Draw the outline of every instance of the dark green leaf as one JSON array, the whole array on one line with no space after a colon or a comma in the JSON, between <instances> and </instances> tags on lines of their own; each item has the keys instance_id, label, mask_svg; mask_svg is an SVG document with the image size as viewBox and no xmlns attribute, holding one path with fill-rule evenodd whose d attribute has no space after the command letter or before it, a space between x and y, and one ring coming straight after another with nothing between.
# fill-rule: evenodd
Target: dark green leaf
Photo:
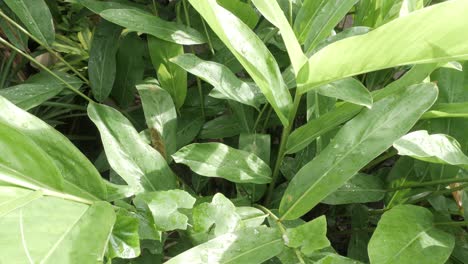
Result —
<instances>
[{"instance_id":1,"label":"dark green leaf","mask_svg":"<svg viewBox=\"0 0 468 264\"><path fill-rule=\"evenodd\" d=\"M359 173L354 176L336 191L332 193L322 200L322 203L330 204L335 205L340 204L363 203L371 202L375 202L383 199L386 191L384 188L384 184L380 178L374 175L370 175Z\"/></svg>"}]
</instances>

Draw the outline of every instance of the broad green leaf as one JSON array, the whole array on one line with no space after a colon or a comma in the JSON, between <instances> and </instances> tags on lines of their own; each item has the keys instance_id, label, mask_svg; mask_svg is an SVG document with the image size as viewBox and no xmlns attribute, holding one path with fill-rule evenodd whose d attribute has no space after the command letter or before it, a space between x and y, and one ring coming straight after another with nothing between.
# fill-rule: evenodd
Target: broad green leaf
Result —
<instances>
[{"instance_id":1,"label":"broad green leaf","mask_svg":"<svg viewBox=\"0 0 468 264\"><path fill-rule=\"evenodd\" d=\"M405 16L414 11L424 8L424 0L403 0L400 10L399 14L401 18L401 16Z\"/></svg>"},{"instance_id":2,"label":"broad green leaf","mask_svg":"<svg viewBox=\"0 0 468 264\"><path fill-rule=\"evenodd\" d=\"M0 124L0 147L2 151L0 158L0 179L5 182L35 190L47 189L51 190L62 191L64 187L60 173L54 163L46 153L29 138L13 128L2 122Z\"/></svg>"},{"instance_id":3,"label":"broad green leaf","mask_svg":"<svg viewBox=\"0 0 468 264\"><path fill-rule=\"evenodd\" d=\"M362 83L357 80L353 78L345 78L319 87L317 90L318 93L325 96L332 97L355 104L364 106L368 108L371 108L373 101L371 93L367 89Z\"/></svg>"},{"instance_id":4,"label":"broad green leaf","mask_svg":"<svg viewBox=\"0 0 468 264\"><path fill-rule=\"evenodd\" d=\"M289 247L298 248L300 247L302 253L306 255L311 255L315 251L330 246L330 243L326 236L327 230L327 224L325 216L321 216L309 222L294 228L287 229L287 244Z\"/></svg>"},{"instance_id":5,"label":"broad green leaf","mask_svg":"<svg viewBox=\"0 0 468 264\"><path fill-rule=\"evenodd\" d=\"M334 205L341 204L364 203L372 202L376 202L383 199L385 195L386 191L383 182L378 176L359 173L354 176L342 186L322 200L322 203Z\"/></svg>"},{"instance_id":6,"label":"broad green leaf","mask_svg":"<svg viewBox=\"0 0 468 264\"><path fill-rule=\"evenodd\" d=\"M429 135L426 130L421 130L412 132L402 137L393 143L394 148L398 149L398 154L402 156L410 156L414 158L429 162L462 166L468 168L468 157L463 152L459 143L452 137L442 134L435 134Z\"/></svg>"},{"instance_id":7,"label":"broad green leaf","mask_svg":"<svg viewBox=\"0 0 468 264\"><path fill-rule=\"evenodd\" d=\"M124 209L119 209L116 213L116 220L114 225L112 229L112 233L109 239L108 252L108 257L113 258L117 257L127 259L136 257L140 255L140 242L138 234L139 226L139 221L137 217L131 213Z\"/></svg>"},{"instance_id":8,"label":"broad green leaf","mask_svg":"<svg viewBox=\"0 0 468 264\"><path fill-rule=\"evenodd\" d=\"M23 32L17 28L13 27L12 27L10 23L4 19L0 19L0 28L5 36L7 37L11 44L24 51L28 50L27 49L28 43L28 36ZM5 3L3 0L1 3L0 1L0 11L1 11L9 17L16 22L20 22L17 16L11 11Z\"/></svg>"},{"instance_id":9,"label":"broad green leaf","mask_svg":"<svg viewBox=\"0 0 468 264\"><path fill-rule=\"evenodd\" d=\"M358 0L350 0L346 1L336 0L305 0L298 14L294 23L294 30L301 44L306 43L307 50L313 50L320 42L328 37L334 28L343 18Z\"/></svg>"},{"instance_id":10,"label":"broad green leaf","mask_svg":"<svg viewBox=\"0 0 468 264\"><path fill-rule=\"evenodd\" d=\"M108 106L92 103L88 104L88 114L99 130L106 155L111 166L127 183L133 189L134 193L139 193L145 191L152 191L172 189L176 187L176 177L168 166L164 158L160 153L144 142L128 120L118 111Z\"/></svg>"},{"instance_id":11,"label":"broad green leaf","mask_svg":"<svg viewBox=\"0 0 468 264\"><path fill-rule=\"evenodd\" d=\"M355 18L357 24L374 28L382 25L400 16L400 13L404 0L385 1L377 0L368 0L366 1L360 1L356 8L357 10Z\"/></svg>"},{"instance_id":12,"label":"broad green leaf","mask_svg":"<svg viewBox=\"0 0 468 264\"><path fill-rule=\"evenodd\" d=\"M464 10L468 7L468 2L463 0L453 0L414 12L409 15L392 21L366 34L338 41L324 48L311 57L299 74L297 82L299 91L303 93L323 84L339 79L363 73L402 65L461 60L468 58L468 47L459 33L467 26ZM419 22L434 20L439 21L428 27L421 27Z\"/></svg>"},{"instance_id":13,"label":"broad green leaf","mask_svg":"<svg viewBox=\"0 0 468 264\"><path fill-rule=\"evenodd\" d=\"M238 135L243 132L241 127L237 123L237 118L233 115L223 115L204 123L204 124L197 138L204 139L213 139L230 137Z\"/></svg>"},{"instance_id":14,"label":"broad green leaf","mask_svg":"<svg viewBox=\"0 0 468 264\"><path fill-rule=\"evenodd\" d=\"M166 264L184 264L188 263L195 264L206 264L217 263L221 264L230 263L255 264L261 263L275 256L281 252L284 246L281 236L276 230L262 226L260 227L245 229L219 236L205 243L190 249L173 258L166 262Z\"/></svg>"},{"instance_id":15,"label":"broad green leaf","mask_svg":"<svg viewBox=\"0 0 468 264\"><path fill-rule=\"evenodd\" d=\"M203 203L195 207L192 214L193 220L193 231L196 233L206 233L213 229L213 235L218 236L236 231L241 221L240 215L236 213L236 208L232 202L221 193L218 193L214 195L211 203Z\"/></svg>"},{"instance_id":16,"label":"broad green leaf","mask_svg":"<svg viewBox=\"0 0 468 264\"><path fill-rule=\"evenodd\" d=\"M378 224L369 244L369 255L371 263L396 263L407 264L414 263L415 260L422 263L434 264L445 263L453 249L454 245L454 237L451 235L437 228L434 222L434 217L428 209L412 205L399 205L384 214Z\"/></svg>"},{"instance_id":17,"label":"broad green leaf","mask_svg":"<svg viewBox=\"0 0 468 264\"><path fill-rule=\"evenodd\" d=\"M177 133L176 135L177 149L186 145L192 142L200 131L204 124L204 120L202 116L198 112L187 112L177 119Z\"/></svg>"},{"instance_id":18,"label":"broad green leaf","mask_svg":"<svg viewBox=\"0 0 468 264\"><path fill-rule=\"evenodd\" d=\"M148 47L150 56L162 88L169 92L172 97L175 104L178 110L183 104L187 94L187 72L175 65L170 59L179 55L184 54L183 46L175 43L173 43L150 36L148 38Z\"/></svg>"},{"instance_id":19,"label":"broad green leaf","mask_svg":"<svg viewBox=\"0 0 468 264\"><path fill-rule=\"evenodd\" d=\"M292 102L291 96L283 80L278 66L274 57L259 38L244 23L231 13L217 4L216 0L188 0L192 5L204 18L212 29L244 67L259 87L277 114L284 125L288 124L288 117Z\"/></svg>"},{"instance_id":20,"label":"broad green leaf","mask_svg":"<svg viewBox=\"0 0 468 264\"><path fill-rule=\"evenodd\" d=\"M51 46L54 41L55 37L55 33L52 16L48 7L44 0L3 0L8 6L18 17L28 31L34 36L41 41L43 45Z\"/></svg>"},{"instance_id":21,"label":"broad green leaf","mask_svg":"<svg viewBox=\"0 0 468 264\"><path fill-rule=\"evenodd\" d=\"M18 85L3 89L0 90L0 96L4 97L19 107L25 110L28 110L35 107L52 98L61 92L65 88L64 84L51 75L45 72L42 72L31 77L26 81ZM73 76L58 71L53 73L55 73L72 86L79 89L82 83L77 77Z\"/></svg>"},{"instance_id":22,"label":"broad green leaf","mask_svg":"<svg viewBox=\"0 0 468 264\"><path fill-rule=\"evenodd\" d=\"M134 101L136 91L135 90L135 85L143 79L144 69L145 69L144 58L145 52L144 43L134 32L125 36L122 40L117 53L117 61L116 76L111 95L119 104L124 109L129 107Z\"/></svg>"},{"instance_id":23,"label":"broad green leaf","mask_svg":"<svg viewBox=\"0 0 468 264\"><path fill-rule=\"evenodd\" d=\"M245 228L253 227L257 227L262 225L268 215L256 208L252 207L243 206L241 207L236 207L236 212L241 218L242 223L242 227L247 227Z\"/></svg>"},{"instance_id":24,"label":"broad green leaf","mask_svg":"<svg viewBox=\"0 0 468 264\"><path fill-rule=\"evenodd\" d=\"M352 204L349 210L351 214L351 226L352 230L356 230L352 234L349 241L347 249L347 256L353 259L359 260L365 263L369 263L369 260L367 248L371 235L368 231L369 219L369 209L365 205L361 204Z\"/></svg>"},{"instance_id":25,"label":"broad green leaf","mask_svg":"<svg viewBox=\"0 0 468 264\"><path fill-rule=\"evenodd\" d=\"M95 13L98 14L108 9L134 9L142 11L137 7L141 7L136 4L128 1L122 2L123 1L117 2L106 1L90 0L74 0L77 2L90 10Z\"/></svg>"},{"instance_id":26,"label":"broad green leaf","mask_svg":"<svg viewBox=\"0 0 468 264\"><path fill-rule=\"evenodd\" d=\"M286 17L282 11L277 1L265 0L252 0L253 3L263 16L275 26L278 28L283 40L290 58L292 67L293 67L295 73L297 74L302 67L307 61L307 57L305 56L293 30L290 25Z\"/></svg>"},{"instance_id":27,"label":"broad green leaf","mask_svg":"<svg viewBox=\"0 0 468 264\"><path fill-rule=\"evenodd\" d=\"M105 20L101 20L94 32L90 52L88 64L88 71L91 88L94 97L101 102L107 99L112 89L116 75L116 56L119 45L119 40L122 28Z\"/></svg>"},{"instance_id":28,"label":"broad green leaf","mask_svg":"<svg viewBox=\"0 0 468 264\"><path fill-rule=\"evenodd\" d=\"M171 96L164 90L155 83L148 82L136 86L142 102L146 123L150 131L151 141L154 147L166 158L173 154L176 150L177 115Z\"/></svg>"},{"instance_id":29,"label":"broad green leaf","mask_svg":"<svg viewBox=\"0 0 468 264\"><path fill-rule=\"evenodd\" d=\"M251 4L242 2L243 1L221 0L217 0L218 4L219 4L224 8L233 14L241 20L252 29L254 29L258 22L260 18L258 13L256 11L252 6Z\"/></svg>"},{"instance_id":30,"label":"broad green leaf","mask_svg":"<svg viewBox=\"0 0 468 264\"><path fill-rule=\"evenodd\" d=\"M446 118L468 118L468 103L438 103L440 104L435 104L431 109L422 116L422 119Z\"/></svg>"},{"instance_id":31,"label":"broad green leaf","mask_svg":"<svg viewBox=\"0 0 468 264\"><path fill-rule=\"evenodd\" d=\"M245 133L239 135L239 149L252 153L253 153L263 160L264 162L268 164L270 163L271 143L271 136L268 134L243 134Z\"/></svg>"},{"instance_id":32,"label":"broad green leaf","mask_svg":"<svg viewBox=\"0 0 468 264\"><path fill-rule=\"evenodd\" d=\"M258 98L259 91L252 89L252 85L242 81L228 68L221 64L215 62L205 61L192 54L185 54L176 57L170 60L185 70L201 78L213 86L217 93L221 93L226 98L245 104L252 106L258 109L260 105Z\"/></svg>"},{"instance_id":33,"label":"broad green leaf","mask_svg":"<svg viewBox=\"0 0 468 264\"><path fill-rule=\"evenodd\" d=\"M17 107L2 97L0 97L0 121L7 124L31 139L38 146L45 151L49 157L53 160L64 180L64 187L67 192L77 196L92 200L106 199L106 187L99 173L89 160L63 135L59 132L38 118Z\"/></svg>"},{"instance_id":34,"label":"broad green leaf","mask_svg":"<svg viewBox=\"0 0 468 264\"><path fill-rule=\"evenodd\" d=\"M176 153L172 155L174 159L177 163L182 163L188 166L198 174L209 177L220 177L236 183L253 183L262 184L271 182L271 170L267 164L254 154L232 148L226 145L219 143L196 143L187 146L181 149Z\"/></svg>"},{"instance_id":35,"label":"broad green leaf","mask_svg":"<svg viewBox=\"0 0 468 264\"><path fill-rule=\"evenodd\" d=\"M337 127L354 116L361 111L362 107L346 103L323 115L317 119L313 119L303 126L293 131L288 140L286 153L295 153L306 147L308 145L319 136ZM411 70L398 80L393 82L385 88L372 93L374 102L380 100L388 95L402 91L408 86L422 82L436 67L435 63L425 65L416 65Z\"/></svg>"},{"instance_id":36,"label":"broad green leaf","mask_svg":"<svg viewBox=\"0 0 468 264\"><path fill-rule=\"evenodd\" d=\"M168 190L170 191L151 192L139 194L134 200L135 205L139 208L147 208L151 213L157 230L162 231L169 231L179 229L183 230L187 229L188 217L177 210L181 208L191 209L195 203L196 199L186 192L182 190Z\"/></svg>"},{"instance_id":37,"label":"broad green leaf","mask_svg":"<svg viewBox=\"0 0 468 264\"><path fill-rule=\"evenodd\" d=\"M26 203L20 201L35 194L31 191L12 187L0 187L0 198L2 202L0 209L0 229L0 263L98 263L103 262L103 258L115 219L115 214L111 205L104 202L96 202L92 206L54 197L38 196Z\"/></svg>"},{"instance_id":38,"label":"broad green leaf","mask_svg":"<svg viewBox=\"0 0 468 264\"><path fill-rule=\"evenodd\" d=\"M232 112L234 117L237 119L237 123L240 128L241 128L241 132L248 133L253 132L254 122L255 122L254 117L254 108L250 107L234 101L230 100L227 102Z\"/></svg>"},{"instance_id":39,"label":"broad green leaf","mask_svg":"<svg viewBox=\"0 0 468 264\"><path fill-rule=\"evenodd\" d=\"M146 12L133 9L108 9L99 13L103 18L111 22L126 28L131 31L133 31L145 33L161 39L167 41L183 45L190 45L203 44L205 41L203 36L195 30L184 25L163 20L156 16L150 14Z\"/></svg>"},{"instance_id":40,"label":"broad green leaf","mask_svg":"<svg viewBox=\"0 0 468 264\"><path fill-rule=\"evenodd\" d=\"M318 264L362 264L364 263L353 259L344 257L337 254L331 253L323 253L319 255L321 258L316 261L311 262L311 263Z\"/></svg>"},{"instance_id":41,"label":"broad green leaf","mask_svg":"<svg viewBox=\"0 0 468 264\"><path fill-rule=\"evenodd\" d=\"M391 146L393 142L409 131L421 116L434 102L437 97L438 92L435 84L427 84L413 85L399 94L391 95L375 103L372 108L363 110L360 114L343 126L327 147L314 159L302 168L291 181L281 201L280 210L283 219L294 219L303 215L331 193L340 187L360 170L364 166Z\"/></svg>"}]
</instances>

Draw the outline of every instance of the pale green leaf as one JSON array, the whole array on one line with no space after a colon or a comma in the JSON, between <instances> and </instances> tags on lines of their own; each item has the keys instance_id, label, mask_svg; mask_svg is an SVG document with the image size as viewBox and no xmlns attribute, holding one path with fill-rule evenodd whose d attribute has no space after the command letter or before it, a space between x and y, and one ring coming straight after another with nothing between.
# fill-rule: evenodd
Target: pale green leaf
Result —
<instances>
[{"instance_id":1,"label":"pale green leaf","mask_svg":"<svg viewBox=\"0 0 468 264\"><path fill-rule=\"evenodd\" d=\"M164 264L210 264L214 263L223 264L231 263L254 264L262 263L267 260L275 256L281 252L284 246L281 236L276 230L262 226L254 228L240 230L234 233L229 233L215 238L205 243L190 249L169 260Z\"/></svg>"},{"instance_id":2,"label":"pale green leaf","mask_svg":"<svg viewBox=\"0 0 468 264\"><path fill-rule=\"evenodd\" d=\"M111 166L127 183L136 194L145 191L152 191L172 189L176 187L176 177L170 169L162 155L142 140L137 132L130 122L118 111L108 106L92 103L88 104L88 115L98 128L101 136L108 161Z\"/></svg>"},{"instance_id":3,"label":"pale green leaf","mask_svg":"<svg viewBox=\"0 0 468 264\"><path fill-rule=\"evenodd\" d=\"M245 3L241 1L223 0L217 0L218 4L219 4L224 8L235 15L237 17L241 20L252 29L254 29L258 22L260 18L259 14L256 11L250 3Z\"/></svg>"},{"instance_id":4,"label":"pale green leaf","mask_svg":"<svg viewBox=\"0 0 468 264\"><path fill-rule=\"evenodd\" d=\"M345 78L319 87L317 90L318 93L325 96L332 97L355 104L364 106L368 108L371 108L373 101L372 95L362 83L357 80L353 78Z\"/></svg>"},{"instance_id":5,"label":"pale green leaf","mask_svg":"<svg viewBox=\"0 0 468 264\"><path fill-rule=\"evenodd\" d=\"M398 149L398 154L402 156L408 156L425 161L435 163L456 165L468 168L468 157L463 152L459 143L452 137L442 134L431 134L430 136L426 130L421 130L412 132L402 137L393 143L394 148Z\"/></svg>"},{"instance_id":6,"label":"pale green leaf","mask_svg":"<svg viewBox=\"0 0 468 264\"><path fill-rule=\"evenodd\" d=\"M290 183L281 201L280 210L283 219L294 219L303 215L331 193L340 187L369 162L389 148L393 142L409 131L425 111L435 102L438 92L435 84L429 84L412 85L399 94L391 95L375 103L371 109L365 109L357 116L342 127L335 137L323 151L297 173Z\"/></svg>"},{"instance_id":7,"label":"pale green leaf","mask_svg":"<svg viewBox=\"0 0 468 264\"><path fill-rule=\"evenodd\" d=\"M220 177L233 182L242 183L254 183L261 184L271 182L271 170L267 164L254 154L244 151L235 149L220 143L196 143L187 146L181 149L176 153L172 155L175 161L189 166L192 170L198 174L209 177Z\"/></svg>"},{"instance_id":8,"label":"pale green leaf","mask_svg":"<svg viewBox=\"0 0 468 264\"><path fill-rule=\"evenodd\" d=\"M203 44L205 41L203 35L202 35L194 29L188 27L182 24L163 20L156 16L150 14L146 12L133 9L108 9L99 13L103 18L111 22L126 28L131 31L141 32L152 35L163 40L184 45L188 45Z\"/></svg>"},{"instance_id":9,"label":"pale green leaf","mask_svg":"<svg viewBox=\"0 0 468 264\"><path fill-rule=\"evenodd\" d=\"M115 257L127 259L136 257L140 255L140 242L138 233L139 227L139 221L137 217L133 214L124 209L120 208L116 213L116 220L114 225L112 229L112 233L109 239L108 252L108 256L111 258L115 258Z\"/></svg>"},{"instance_id":10,"label":"pale green leaf","mask_svg":"<svg viewBox=\"0 0 468 264\"><path fill-rule=\"evenodd\" d=\"M284 125L288 124L288 117L292 102L291 96L283 80L278 66L274 57L262 42L248 26L235 16L224 8L217 4L216 0L188 0L192 5L203 17L211 28L229 49L250 75L256 83L276 112Z\"/></svg>"},{"instance_id":11,"label":"pale green leaf","mask_svg":"<svg viewBox=\"0 0 468 264\"><path fill-rule=\"evenodd\" d=\"M299 91L303 93L323 84L339 79L363 73L402 65L461 60L468 58L468 46L459 32L463 31L467 25L464 12L468 7L468 2L463 0L454 0L432 6L412 13L407 16L394 20L366 34L338 41L324 48L312 56L307 64L302 68L297 81ZM429 21L438 20L429 27L421 27L421 21Z\"/></svg>"},{"instance_id":12,"label":"pale green leaf","mask_svg":"<svg viewBox=\"0 0 468 264\"><path fill-rule=\"evenodd\" d=\"M287 229L287 246L295 248L300 248L301 252L307 255L311 255L315 251L330 246L330 243L326 236L327 230L327 222L325 216L321 216L311 221L301 225L294 228Z\"/></svg>"},{"instance_id":13,"label":"pale green leaf","mask_svg":"<svg viewBox=\"0 0 468 264\"><path fill-rule=\"evenodd\" d=\"M421 263L434 264L444 263L449 258L454 246L454 236L439 229L435 226L432 213L427 209L412 205L399 205L384 214L379 222L375 231L369 243L369 252L370 262L378 264L390 263L413 264L416 260Z\"/></svg>"},{"instance_id":14,"label":"pale green leaf","mask_svg":"<svg viewBox=\"0 0 468 264\"><path fill-rule=\"evenodd\" d=\"M134 201L135 205L139 208L148 209L151 213L154 220L155 226L158 231L169 231L179 229L183 230L187 229L188 217L179 211L180 208L191 209L195 203L196 199L186 192L182 190L168 190L170 191L150 192L137 195Z\"/></svg>"},{"instance_id":15,"label":"pale green leaf","mask_svg":"<svg viewBox=\"0 0 468 264\"><path fill-rule=\"evenodd\" d=\"M431 109L422 116L422 119L446 118L468 118L468 103L438 103L440 104L435 104Z\"/></svg>"}]
</instances>

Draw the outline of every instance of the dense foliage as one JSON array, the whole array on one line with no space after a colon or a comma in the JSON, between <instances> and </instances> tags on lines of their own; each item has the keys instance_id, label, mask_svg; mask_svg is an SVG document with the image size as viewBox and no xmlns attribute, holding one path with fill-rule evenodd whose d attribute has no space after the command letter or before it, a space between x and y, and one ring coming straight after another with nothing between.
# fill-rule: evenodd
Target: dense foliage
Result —
<instances>
[{"instance_id":1,"label":"dense foliage","mask_svg":"<svg viewBox=\"0 0 468 264\"><path fill-rule=\"evenodd\" d=\"M322 263L423 264L468 263L468 69L468 39L466 35L468 1L376 0L69 0L1 0L0 11L0 263L166 263L170 264L223 263Z\"/></svg>"}]
</instances>

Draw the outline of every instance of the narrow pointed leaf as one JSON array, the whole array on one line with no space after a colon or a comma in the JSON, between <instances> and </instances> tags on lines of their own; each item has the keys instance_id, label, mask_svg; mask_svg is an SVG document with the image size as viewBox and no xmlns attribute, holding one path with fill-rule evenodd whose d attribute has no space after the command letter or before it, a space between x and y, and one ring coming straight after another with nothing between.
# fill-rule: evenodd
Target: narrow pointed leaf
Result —
<instances>
[{"instance_id":1,"label":"narrow pointed leaf","mask_svg":"<svg viewBox=\"0 0 468 264\"><path fill-rule=\"evenodd\" d=\"M412 132L402 137L394 142L393 146L398 150L398 154L402 156L410 156L414 158L429 162L453 165L456 165L468 168L468 157L463 152L459 143L453 138L447 135L441 134L435 134L429 135L426 130Z\"/></svg>"},{"instance_id":2,"label":"narrow pointed leaf","mask_svg":"<svg viewBox=\"0 0 468 264\"><path fill-rule=\"evenodd\" d=\"M59 170L64 180L66 190L70 193L77 196L92 200L106 199L107 193L106 187L99 173L93 165L81 152L81 151L72 144L69 139L40 119L17 107L2 97L0 97L0 122L4 122L30 138L36 144L41 148L46 151L48 156L52 159Z\"/></svg>"},{"instance_id":3,"label":"narrow pointed leaf","mask_svg":"<svg viewBox=\"0 0 468 264\"><path fill-rule=\"evenodd\" d=\"M170 60L187 71L201 78L213 86L217 92L232 100L258 108L260 105L258 98L259 91L254 90L250 84L242 81L228 68L221 64L215 62L205 61L192 54L185 54L176 57Z\"/></svg>"},{"instance_id":4,"label":"narrow pointed leaf","mask_svg":"<svg viewBox=\"0 0 468 264\"><path fill-rule=\"evenodd\" d=\"M4 0L8 6L18 17L24 25L27 30L34 36L39 39L42 43L48 46L52 46L55 38L55 33L52 16L48 7L44 0Z\"/></svg>"},{"instance_id":5,"label":"narrow pointed leaf","mask_svg":"<svg viewBox=\"0 0 468 264\"><path fill-rule=\"evenodd\" d=\"M295 73L297 74L301 68L306 62L307 58L304 54L295 34L282 10L277 1L263 0L252 0L253 3L263 16L275 26L278 28L281 35L291 61L291 64L293 68Z\"/></svg>"},{"instance_id":6,"label":"narrow pointed leaf","mask_svg":"<svg viewBox=\"0 0 468 264\"><path fill-rule=\"evenodd\" d=\"M281 252L284 246L281 236L276 230L270 228L262 227L244 229L236 232L223 235L215 238L205 243L190 249L169 260L164 264L184 264L188 263L195 264L207 264L216 263L223 264L232 263L255 264L261 263L275 256Z\"/></svg>"},{"instance_id":7,"label":"narrow pointed leaf","mask_svg":"<svg viewBox=\"0 0 468 264\"><path fill-rule=\"evenodd\" d=\"M95 13L98 14L108 9L135 9L139 10L140 5L139 7L138 5L131 2L113 2L109 1L89 0L76 0L77 2L90 10Z\"/></svg>"},{"instance_id":8,"label":"narrow pointed leaf","mask_svg":"<svg viewBox=\"0 0 468 264\"><path fill-rule=\"evenodd\" d=\"M184 25L163 20L158 17L146 12L133 9L107 9L100 13L103 18L111 22L126 28L131 31L142 32L167 41L183 45L188 45L203 44L205 41L203 36L195 30Z\"/></svg>"},{"instance_id":9,"label":"narrow pointed leaf","mask_svg":"<svg viewBox=\"0 0 468 264\"><path fill-rule=\"evenodd\" d=\"M372 95L362 83L357 80L353 78L346 78L319 87L317 90L318 93L325 96L332 97L355 104L364 106L368 108L371 108L373 101Z\"/></svg>"},{"instance_id":10,"label":"narrow pointed leaf","mask_svg":"<svg viewBox=\"0 0 468 264\"><path fill-rule=\"evenodd\" d=\"M271 182L271 170L268 165L257 156L251 153L244 151L235 149L220 143L197 143L186 146L173 155L174 160L178 163L182 163L188 166L195 172L201 175L209 177L220 177L236 183L255 183L262 184Z\"/></svg>"},{"instance_id":11,"label":"narrow pointed leaf","mask_svg":"<svg viewBox=\"0 0 468 264\"><path fill-rule=\"evenodd\" d=\"M161 87L167 91L171 96L178 110L183 104L187 94L187 72L175 65L170 59L179 55L184 54L184 50L182 45L177 44L155 38L156 37L148 36L148 47L151 59L159 80Z\"/></svg>"},{"instance_id":12,"label":"narrow pointed leaf","mask_svg":"<svg viewBox=\"0 0 468 264\"><path fill-rule=\"evenodd\" d=\"M334 28L345 16L358 0L350 0L346 1L336 0L305 0L298 14L294 23L294 30L301 44L306 43L307 50L312 50L323 40L329 36Z\"/></svg>"},{"instance_id":13,"label":"narrow pointed leaf","mask_svg":"<svg viewBox=\"0 0 468 264\"><path fill-rule=\"evenodd\" d=\"M427 112L422 116L422 119L445 118L468 118L468 103L439 103L441 104L436 104Z\"/></svg>"},{"instance_id":14,"label":"narrow pointed leaf","mask_svg":"<svg viewBox=\"0 0 468 264\"><path fill-rule=\"evenodd\" d=\"M108 106L92 103L88 104L88 114L91 119L99 129L108 161L112 168L125 180L135 193L146 191L152 191L172 189L176 187L176 177L168 166L164 158L160 153L144 142L128 120L118 111Z\"/></svg>"},{"instance_id":15,"label":"narrow pointed leaf","mask_svg":"<svg viewBox=\"0 0 468 264\"><path fill-rule=\"evenodd\" d=\"M311 57L299 74L297 82L299 91L303 93L323 84L339 79L363 73L402 65L461 60L468 58L468 47L461 33L467 25L464 10L468 9L468 2L463 0L454 0L435 5L412 13L407 16L396 19L366 34L336 42L324 48ZM435 19L439 22L429 27L421 27L420 21L430 21Z\"/></svg>"},{"instance_id":16,"label":"narrow pointed leaf","mask_svg":"<svg viewBox=\"0 0 468 264\"><path fill-rule=\"evenodd\" d=\"M277 114L284 125L288 124L288 117L292 102L291 96L282 78L281 73L274 57L253 31L239 19L231 13L217 4L216 0L188 0L192 5L203 17L211 28L244 67L259 87Z\"/></svg>"},{"instance_id":17,"label":"narrow pointed leaf","mask_svg":"<svg viewBox=\"0 0 468 264\"><path fill-rule=\"evenodd\" d=\"M142 102L146 123L150 131L152 145L166 158L173 154L176 150L177 115L171 96L163 89L154 83L144 83L146 84L137 85L137 89L139 93Z\"/></svg>"},{"instance_id":18,"label":"narrow pointed leaf","mask_svg":"<svg viewBox=\"0 0 468 264\"><path fill-rule=\"evenodd\" d=\"M454 237L451 235L437 228L434 224L434 217L428 209L412 205L399 205L384 214L379 222L375 231L369 243L369 255L371 263L394 263L409 264L414 263L415 259L423 263L434 264L445 263L449 257L454 247Z\"/></svg>"},{"instance_id":19,"label":"narrow pointed leaf","mask_svg":"<svg viewBox=\"0 0 468 264\"><path fill-rule=\"evenodd\" d=\"M8 214L0 215L0 259L1 263L97 263L102 262L109 238L115 219L115 214L111 205L104 202L97 202L92 205L77 203L59 198L42 196L23 204L19 204L13 210L9 210ZM11 203L34 192L14 187L0 187L0 200L7 200ZM2 203L0 207L0 213L6 205Z\"/></svg>"},{"instance_id":20,"label":"narrow pointed leaf","mask_svg":"<svg viewBox=\"0 0 468 264\"><path fill-rule=\"evenodd\" d=\"M303 215L331 193L341 186L369 162L391 146L393 142L409 131L424 112L434 103L438 93L437 88L432 84L421 84L409 87L402 93L389 96L375 103L371 110L367 109L343 126L332 141L316 158L300 169L290 183L281 201L280 210L283 219L294 219Z\"/></svg>"},{"instance_id":21,"label":"narrow pointed leaf","mask_svg":"<svg viewBox=\"0 0 468 264\"><path fill-rule=\"evenodd\" d=\"M101 102L107 99L112 89L116 75L116 55L118 48L119 40L122 28L105 20L102 20L97 26L94 33L91 45L90 56L88 63L88 71L90 83L94 98Z\"/></svg>"}]
</instances>

